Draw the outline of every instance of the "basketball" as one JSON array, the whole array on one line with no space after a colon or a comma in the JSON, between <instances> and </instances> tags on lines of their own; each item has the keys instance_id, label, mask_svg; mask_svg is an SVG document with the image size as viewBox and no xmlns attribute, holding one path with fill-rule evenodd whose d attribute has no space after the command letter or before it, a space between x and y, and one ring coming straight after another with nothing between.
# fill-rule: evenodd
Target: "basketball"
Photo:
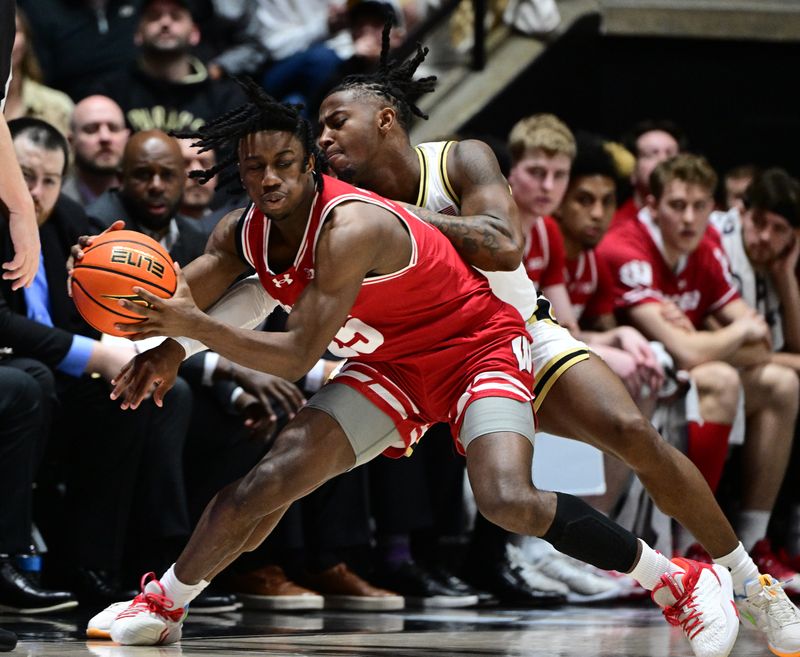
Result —
<instances>
[{"instance_id":1,"label":"basketball","mask_svg":"<svg viewBox=\"0 0 800 657\"><path fill-rule=\"evenodd\" d=\"M74 302L81 315L91 326L104 333L117 336L126 336L127 332L116 330L114 323L136 324L142 318L126 310L118 304L118 299L127 299L135 303L146 304L133 291L133 286L138 286L162 298L169 298L174 294L177 282L172 259L161 245L147 235L129 230L118 230L100 235L84 251L83 259L75 263L72 279L72 294Z\"/></svg>"}]
</instances>

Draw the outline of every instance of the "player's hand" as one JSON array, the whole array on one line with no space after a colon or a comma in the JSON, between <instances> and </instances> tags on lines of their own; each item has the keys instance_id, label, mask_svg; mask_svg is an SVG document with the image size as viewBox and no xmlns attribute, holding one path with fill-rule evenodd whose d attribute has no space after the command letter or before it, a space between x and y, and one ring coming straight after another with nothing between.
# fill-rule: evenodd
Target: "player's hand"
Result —
<instances>
[{"instance_id":1,"label":"player's hand","mask_svg":"<svg viewBox=\"0 0 800 657\"><path fill-rule=\"evenodd\" d=\"M665 374L648 340L635 328L627 326L622 326L614 329L619 348L633 356L641 375L653 395L659 391L664 382Z\"/></svg>"},{"instance_id":2,"label":"player's hand","mask_svg":"<svg viewBox=\"0 0 800 657\"><path fill-rule=\"evenodd\" d=\"M95 235L87 236L86 235L78 237L78 243L70 247L70 255L67 260L66 264L67 274L67 291L69 296L72 297L72 278L75 262L80 260L84 257L83 249L88 248L99 235ZM121 220L117 220L101 233L101 235L112 231L124 229L125 223Z\"/></svg>"},{"instance_id":3,"label":"player's hand","mask_svg":"<svg viewBox=\"0 0 800 657\"><path fill-rule=\"evenodd\" d=\"M147 305L132 302L122 298L117 302L128 312L142 317L143 321L131 324L114 324L117 329L125 332L128 339L137 340L159 336L178 337L182 336L191 337L199 322L208 317L196 306L185 277L178 263L174 263L177 280L176 290L172 298L164 299L134 285L133 290Z\"/></svg>"},{"instance_id":4,"label":"player's hand","mask_svg":"<svg viewBox=\"0 0 800 657\"><path fill-rule=\"evenodd\" d=\"M2 279L12 281L12 290L18 290L24 287L29 287L35 276L39 265L40 249L40 242L39 231L35 216L31 210L30 216L14 213L9 214L9 230L14 249L14 256L12 260L2 264Z\"/></svg>"},{"instance_id":5,"label":"player's hand","mask_svg":"<svg viewBox=\"0 0 800 657\"><path fill-rule=\"evenodd\" d=\"M596 351L603 359L612 371L617 374L632 397L637 399L641 390L646 383L646 380L634 357L630 354L615 347L597 347Z\"/></svg>"},{"instance_id":6,"label":"player's hand","mask_svg":"<svg viewBox=\"0 0 800 657\"><path fill-rule=\"evenodd\" d=\"M794 277L800 258L800 237L795 230L791 244L771 266L770 271L773 277L779 281L788 277Z\"/></svg>"},{"instance_id":7,"label":"player's hand","mask_svg":"<svg viewBox=\"0 0 800 657\"><path fill-rule=\"evenodd\" d=\"M744 332L744 343L750 343L764 341L771 343L770 329L764 317L754 309L751 309L749 313L736 319L734 323L738 323Z\"/></svg>"},{"instance_id":8,"label":"player's hand","mask_svg":"<svg viewBox=\"0 0 800 657\"><path fill-rule=\"evenodd\" d=\"M273 420L278 419L273 410L273 403L277 402L283 409L288 419L293 419L296 413L306 402L304 395L294 383L275 375L246 368L232 363L233 370L233 377L237 384L256 399L269 413Z\"/></svg>"},{"instance_id":9,"label":"player's hand","mask_svg":"<svg viewBox=\"0 0 800 657\"><path fill-rule=\"evenodd\" d=\"M162 407L164 396L174 386L178 371L185 354L181 345L172 340L165 340L162 344L138 354L124 366L111 382L114 387L111 393L111 400L121 399L121 409L135 409L152 393L153 399L157 406Z\"/></svg>"}]
</instances>

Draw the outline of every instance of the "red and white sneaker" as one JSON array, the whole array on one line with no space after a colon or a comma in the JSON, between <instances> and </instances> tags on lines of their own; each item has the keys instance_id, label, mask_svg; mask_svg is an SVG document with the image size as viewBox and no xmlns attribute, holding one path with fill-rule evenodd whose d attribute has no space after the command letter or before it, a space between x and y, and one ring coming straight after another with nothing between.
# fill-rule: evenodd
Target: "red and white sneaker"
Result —
<instances>
[{"instance_id":1,"label":"red and white sneaker","mask_svg":"<svg viewBox=\"0 0 800 657\"><path fill-rule=\"evenodd\" d=\"M757 542L751 551L751 556L757 567L760 573L766 573L771 574L772 578L780 581L783 589L787 595L793 598L800 597L800 575L797 571L790 567L774 553L769 539L765 538Z\"/></svg>"},{"instance_id":2,"label":"red and white sneaker","mask_svg":"<svg viewBox=\"0 0 800 657\"><path fill-rule=\"evenodd\" d=\"M738 613L734 601L732 581L728 569L718 565L709 565L680 558L676 558L671 561L682 570L678 572L662 575L661 580L652 592L652 598L662 609L667 622L682 629L689 642L696 657L728 657L737 637L739 626Z\"/></svg>"},{"instance_id":3,"label":"red and white sneaker","mask_svg":"<svg viewBox=\"0 0 800 657\"><path fill-rule=\"evenodd\" d=\"M87 624L86 635L88 639L111 639L110 630L111 625L119 613L120 613L131 605L133 601L128 601L113 603L91 618Z\"/></svg>"},{"instance_id":4,"label":"red and white sneaker","mask_svg":"<svg viewBox=\"0 0 800 657\"><path fill-rule=\"evenodd\" d=\"M122 610L111 624L110 633L112 640L123 645L157 645L170 644L179 641L182 635L182 624L188 614L188 608L175 608L172 600L166 596L164 588L156 578L154 573L148 573L142 577L142 593L135 598L126 609Z\"/></svg>"}]
</instances>

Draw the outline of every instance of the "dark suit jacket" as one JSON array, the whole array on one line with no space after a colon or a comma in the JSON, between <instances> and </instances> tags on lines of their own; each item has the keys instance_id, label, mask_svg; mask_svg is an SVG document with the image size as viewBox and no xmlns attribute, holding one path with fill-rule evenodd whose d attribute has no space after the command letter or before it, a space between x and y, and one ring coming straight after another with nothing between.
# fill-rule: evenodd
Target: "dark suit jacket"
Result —
<instances>
[{"instance_id":1,"label":"dark suit jacket","mask_svg":"<svg viewBox=\"0 0 800 657\"><path fill-rule=\"evenodd\" d=\"M95 232L104 230L115 221L121 219L126 223L126 229L144 232L140 224L131 217L118 191L114 189L104 193L86 209ZM175 216L179 231L179 238L169 253L172 258L184 266L204 252L207 240L207 235L199 221L179 215Z\"/></svg>"},{"instance_id":2,"label":"dark suit jacket","mask_svg":"<svg viewBox=\"0 0 800 657\"><path fill-rule=\"evenodd\" d=\"M49 327L26 318L27 307L23 290L12 291L10 281L0 280L0 346L11 347L16 355L33 357L52 367L61 362L71 347L73 333L96 338L100 335L81 318L66 291L66 262L70 246L77 242L78 236L91 233L88 219L80 205L61 195L51 216L39 230L49 292L51 318L55 327ZM6 218L1 218L0 237L0 253L5 261L9 260L13 251Z\"/></svg>"}]
</instances>

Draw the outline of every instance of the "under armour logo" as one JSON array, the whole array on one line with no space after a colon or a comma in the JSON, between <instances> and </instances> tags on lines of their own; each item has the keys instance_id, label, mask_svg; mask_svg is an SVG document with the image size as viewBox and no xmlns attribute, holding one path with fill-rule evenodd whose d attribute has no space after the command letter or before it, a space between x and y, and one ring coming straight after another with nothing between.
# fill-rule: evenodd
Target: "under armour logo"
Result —
<instances>
[{"instance_id":1,"label":"under armour logo","mask_svg":"<svg viewBox=\"0 0 800 657\"><path fill-rule=\"evenodd\" d=\"M306 274L307 279L311 280L314 279L315 273L314 269L312 268L304 268L305 276Z\"/></svg>"},{"instance_id":2,"label":"under armour logo","mask_svg":"<svg viewBox=\"0 0 800 657\"><path fill-rule=\"evenodd\" d=\"M293 280L290 275L291 274L286 273L288 274L284 274L280 277L273 278L272 281L275 286L279 288L284 284L289 285L293 284Z\"/></svg>"}]
</instances>

